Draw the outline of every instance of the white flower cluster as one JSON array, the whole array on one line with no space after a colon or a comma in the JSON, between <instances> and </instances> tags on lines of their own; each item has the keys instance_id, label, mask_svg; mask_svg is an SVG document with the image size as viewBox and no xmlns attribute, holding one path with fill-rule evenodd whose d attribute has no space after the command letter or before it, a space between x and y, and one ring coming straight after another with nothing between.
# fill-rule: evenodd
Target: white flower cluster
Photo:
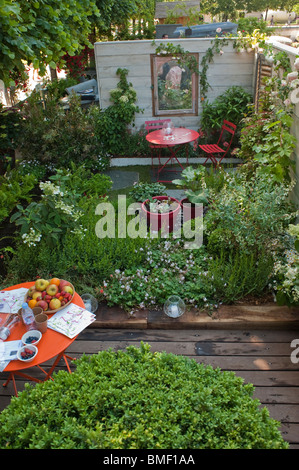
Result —
<instances>
[{"instance_id":1,"label":"white flower cluster","mask_svg":"<svg viewBox=\"0 0 299 470\"><path fill-rule=\"evenodd\" d=\"M294 249L285 249L282 257L278 257L276 252L274 255L276 259L274 264L273 273L273 289L277 292L281 292L285 294L294 302L299 302L299 253ZM287 232L296 239L299 239L299 226L297 225L290 224Z\"/></svg>"},{"instance_id":2,"label":"white flower cluster","mask_svg":"<svg viewBox=\"0 0 299 470\"><path fill-rule=\"evenodd\" d=\"M173 279L178 284L184 285L186 281L190 282L198 283L200 277L208 275L206 271L200 270L193 253L188 252L183 260L177 261L176 255L182 248L182 240L175 241L165 240L161 245L158 258L156 252L153 251L150 245L146 248L140 247L135 253L143 251L145 255L146 267L141 267L132 273L132 271L123 271L116 269L110 280L103 283L105 288L103 294L107 301L112 300L115 294L114 290L116 287L119 305L124 306L129 299L134 299L134 303L138 297L140 298L139 303L133 307L137 310L148 308L160 308L161 299L159 295L169 288L169 279ZM183 300L191 306L198 308L197 301L186 296ZM206 309L211 307L206 297L202 297L205 304ZM136 290L140 291L140 296L136 296ZM134 309L129 313L134 315ZM212 306L217 309L217 304ZM207 259L203 257L203 262Z\"/></svg>"},{"instance_id":3,"label":"white flower cluster","mask_svg":"<svg viewBox=\"0 0 299 470\"><path fill-rule=\"evenodd\" d=\"M41 239L42 235L40 232L36 231L31 227L29 231L29 233L26 233L22 235L23 243L27 244L30 248L32 246L36 246L36 242L39 242Z\"/></svg>"},{"instance_id":4,"label":"white flower cluster","mask_svg":"<svg viewBox=\"0 0 299 470\"><path fill-rule=\"evenodd\" d=\"M79 225L78 227L70 231L72 233L79 236L81 239L85 236L84 235L87 231L87 230L85 227L84 229L82 225Z\"/></svg>"},{"instance_id":5,"label":"white flower cluster","mask_svg":"<svg viewBox=\"0 0 299 470\"><path fill-rule=\"evenodd\" d=\"M60 187L49 181L45 181L47 182L40 182L39 186L44 193L45 194L41 197L52 195L54 196L55 195L63 196L64 194L60 189Z\"/></svg>"},{"instance_id":6,"label":"white flower cluster","mask_svg":"<svg viewBox=\"0 0 299 470\"><path fill-rule=\"evenodd\" d=\"M55 208L60 210L66 214L67 215L68 215L76 221L79 219L82 214L82 212L74 208L74 206L66 204L65 202L61 200L57 200L55 203Z\"/></svg>"}]
</instances>

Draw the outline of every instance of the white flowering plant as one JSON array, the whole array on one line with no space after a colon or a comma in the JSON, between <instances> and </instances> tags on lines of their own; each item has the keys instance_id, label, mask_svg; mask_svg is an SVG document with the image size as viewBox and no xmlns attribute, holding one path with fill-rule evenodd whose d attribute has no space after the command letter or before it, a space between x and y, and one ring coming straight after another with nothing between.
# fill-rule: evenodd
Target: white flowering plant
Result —
<instances>
[{"instance_id":1,"label":"white flowering plant","mask_svg":"<svg viewBox=\"0 0 299 470\"><path fill-rule=\"evenodd\" d=\"M214 309L212 286L203 288L203 279L207 274L208 258L203 246L198 250L190 251L184 249L182 239L168 239L156 244L152 241L145 246L137 249L145 252L144 262L140 265L123 270L117 269L109 278L104 281L100 291L104 300L110 305L118 305L133 314L136 310L148 308L153 310L161 307L169 296L175 293L183 299L188 307Z\"/></svg>"},{"instance_id":2,"label":"white flowering plant","mask_svg":"<svg viewBox=\"0 0 299 470\"><path fill-rule=\"evenodd\" d=\"M273 290L275 294L276 300L279 305L286 305L290 306L295 305L299 305L299 225L290 224L287 230L288 242L283 245L283 250L275 250L273 254L275 261L270 286Z\"/></svg>"},{"instance_id":3,"label":"white flowering plant","mask_svg":"<svg viewBox=\"0 0 299 470\"><path fill-rule=\"evenodd\" d=\"M69 192L62 188L58 185L50 181L40 182L39 186L42 193L39 201L33 201L26 207L19 205L17 207L18 211L14 213L10 220L20 227L20 236L23 243L31 247L37 245L42 239L46 239L49 246L56 246L66 233L79 230L83 235L84 231L79 221L82 214L81 210L75 202L79 200L73 192Z\"/></svg>"}]
</instances>

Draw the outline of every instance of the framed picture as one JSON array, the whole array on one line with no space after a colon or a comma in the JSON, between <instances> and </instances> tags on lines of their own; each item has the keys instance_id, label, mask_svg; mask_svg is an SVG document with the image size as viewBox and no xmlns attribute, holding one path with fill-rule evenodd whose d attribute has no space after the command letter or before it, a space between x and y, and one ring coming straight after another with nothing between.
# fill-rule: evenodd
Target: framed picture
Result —
<instances>
[{"instance_id":1,"label":"framed picture","mask_svg":"<svg viewBox=\"0 0 299 470\"><path fill-rule=\"evenodd\" d=\"M174 115L198 115L198 75L191 72L187 65L178 59L168 55L151 55L152 90L153 116ZM195 56L198 63L198 54L189 54Z\"/></svg>"}]
</instances>

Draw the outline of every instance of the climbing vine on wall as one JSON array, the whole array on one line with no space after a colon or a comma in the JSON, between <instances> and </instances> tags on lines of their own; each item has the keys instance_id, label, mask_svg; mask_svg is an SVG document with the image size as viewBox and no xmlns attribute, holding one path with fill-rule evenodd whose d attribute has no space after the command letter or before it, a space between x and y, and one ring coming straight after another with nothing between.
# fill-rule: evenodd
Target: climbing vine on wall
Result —
<instances>
[{"instance_id":1,"label":"climbing vine on wall","mask_svg":"<svg viewBox=\"0 0 299 470\"><path fill-rule=\"evenodd\" d=\"M200 63L200 69L197 60L189 51L185 51L183 47L180 44L175 46L171 43L164 44L162 43L156 47L155 53L158 55L165 55L171 56L176 59L180 67L188 67L191 72L199 75L200 93L202 102L206 98L208 90L210 87L207 77L207 72L210 64L213 60L214 54L223 54L222 47L228 44L228 40L216 37L212 42L212 46L208 48L206 52L203 56ZM152 45L156 45L154 40Z\"/></svg>"}]
</instances>

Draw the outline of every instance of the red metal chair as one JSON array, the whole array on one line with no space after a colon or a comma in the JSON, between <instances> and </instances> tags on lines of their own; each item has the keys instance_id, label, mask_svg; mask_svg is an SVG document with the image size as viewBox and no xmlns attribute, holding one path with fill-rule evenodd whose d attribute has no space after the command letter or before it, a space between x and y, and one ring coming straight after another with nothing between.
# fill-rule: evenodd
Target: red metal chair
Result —
<instances>
[{"instance_id":1,"label":"red metal chair","mask_svg":"<svg viewBox=\"0 0 299 470\"><path fill-rule=\"evenodd\" d=\"M209 159L210 159L214 166L220 165L221 162L228 152L231 146L236 129L236 125L224 119L221 129L217 144L211 144L199 145L199 148L204 151L207 156L206 161L205 159L204 166ZM226 139L227 134L229 138Z\"/></svg>"},{"instance_id":2,"label":"red metal chair","mask_svg":"<svg viewBox=\"0 0 299 470\"><path fill-rule=\"evenodd\" d=\"M169 122L171 121L170 117L169 119L162 119L150 121L145 121L145 128L147 132L148 133L154 130L162 129L165 122ZM152 167L154 167L154 161L155 155L156 153L156 158L158 158L158 163L160 167L161 164L161 159L160 161L161 153L161 149L166 147L162 145L159 145L149 144L151 151L151 155ZM158 152L155 151L158 150Z\"/></svg>"}]
</instances>

